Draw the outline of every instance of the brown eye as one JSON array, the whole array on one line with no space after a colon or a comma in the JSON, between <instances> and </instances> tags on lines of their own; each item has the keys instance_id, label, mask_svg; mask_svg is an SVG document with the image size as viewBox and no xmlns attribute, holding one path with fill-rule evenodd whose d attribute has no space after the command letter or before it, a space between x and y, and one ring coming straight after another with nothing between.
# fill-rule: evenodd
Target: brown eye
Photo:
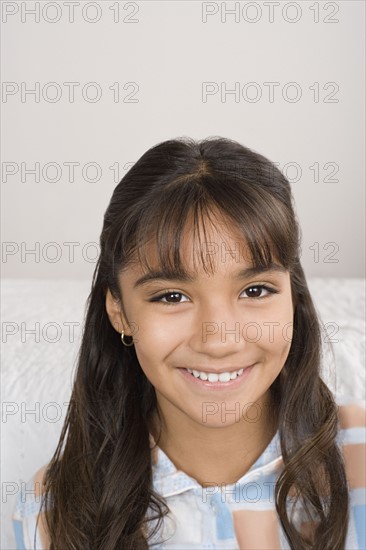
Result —
<instances>
[{"instance_id":1,"label":"brown eye","mask_svg":"<svg viewBox=\"0 0 366 550\"><path fill-rule=\"evenodd\" d=\"M180 300L181 297L186 297L184 294L176 291L170 291L151 299L150 301L153 302L161 302L162 304L169 305L174 305L182 303L185 303Z\"/></svg>"},{"instance_id":2,"label":"brown eye","mask_svg":"<svg viewBox=\"0 0 366 550\"><path fill-rule=\"evenodd\" d=\"M182 295L181 293L176 292L172 292L164 295L165 299L173 297L173 300L167 300L168 302L173 303L179 303L179 297L183 296Z\"/></svg>"},{"instance_id":3,"label":"brown eye","mask_svg":"<svg viewBox=\"0 0 366 550\"><path fill-rule=\"evenodd\" d=\"M247 294L247 298L260 299L270 296L270 294L274 294L278 293L278 291L266 285L254 285L256 286L249 287L242 292L248 293ZM263 291L265 291L265 293L263 296Z\"/></svg>"},{"instance_id":4,"label":"brown eye","mask_svg":"<svg viewBox=\"0 0 366 550\"><path fill-rule=\"evenodd\" d=\"M263 288L259 286L255 287L251 287L245 290L247 291L244 292L247 292L249 297L260 297L262 292Z\"/></svg>"}]
</instances>

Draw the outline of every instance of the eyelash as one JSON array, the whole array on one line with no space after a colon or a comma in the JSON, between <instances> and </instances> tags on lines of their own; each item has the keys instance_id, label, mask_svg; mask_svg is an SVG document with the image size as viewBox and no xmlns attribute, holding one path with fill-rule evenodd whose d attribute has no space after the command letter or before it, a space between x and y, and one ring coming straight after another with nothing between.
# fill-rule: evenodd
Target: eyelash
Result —
<instances>
[{"instance_id":1,"label":"eyelash","mask_svg":"<svg viewBox=\"0 0 366 550\"><path fill-rule=\"evenodd\" d=\"M253 285L247 288L242 291L243 292L253 288L257 288L263 289L269 292L267 295L258 297L248 297L244 299L251 300L262 300L269 297L272 294L277 294L280 292L273 288L263 284ZM149 302L159 302L167 306L175 306L186 302L178 302L174 303L164 302L161 299L166 297L167 295L174 294L178 294L183 296L187 296L182 293L175 290L167 290L163 293L149 300Z\"/></svg>"}]
</instances>

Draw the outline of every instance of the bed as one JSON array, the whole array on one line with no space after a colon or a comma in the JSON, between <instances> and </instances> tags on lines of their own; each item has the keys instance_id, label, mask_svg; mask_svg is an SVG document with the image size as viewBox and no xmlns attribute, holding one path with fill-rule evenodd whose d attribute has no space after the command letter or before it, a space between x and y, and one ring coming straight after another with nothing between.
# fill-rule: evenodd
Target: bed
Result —
<instances>
[{"instance_id":1,"label":"bed","mask_svg":"<svg viewBox=\"0 0 366 550\"><path fill-rule=\"evenodd\" d=\"M1 548L7 549L16 548L11 523L11 514L20 485L31 477L33 473L50 459L55 449L66 413L81 335L85 304L91 285L90 280L56 280L2 279L2 344L3 348L2 375L2 480L3 494ZM323 346L322 376L335 395L365 401L365 279L308 278L309 287L322 322ZM334 358L327 341L333 341Z\"/></svg>"}]
</instances>

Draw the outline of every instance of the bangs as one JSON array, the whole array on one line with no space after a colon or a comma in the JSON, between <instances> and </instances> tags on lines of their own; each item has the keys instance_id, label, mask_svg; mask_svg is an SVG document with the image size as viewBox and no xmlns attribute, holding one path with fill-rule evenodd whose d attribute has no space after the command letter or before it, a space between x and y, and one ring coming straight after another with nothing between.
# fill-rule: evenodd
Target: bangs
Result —
<instances>
[{"instance_id":1,"label":"bangs","mask_svg":"<svg viewBox=\"0 0 366 550\"><path fill-rule=\"evenodd\" d=\"M240 254L240 261L262 270L270 268L276 263L289 270L297 256L298 242L289 242L288 236L291 232L283 203L279 204L277 199L259 187L249 186L238 186L238 180L229 180L226 175L223 181L205 173L199 177L185 176L166 185L140 207L144 214L131 222L130 230L124 231L121 244L124 269L131 264L140 264L144 272L161 271L169 278L183 279L197 275L197 269L202 268L205 273L213 274L215 269L214 257L220 253L220 244L208 239L207 222L211 224L222 237L223 241L227 240L227 235L236 236L234 251L226 247L225 256ZM193 232L193 257L194 273L187 273L182 255L182 240L187 230ZM158 262L153 264L148 260L152 250ZM225 232L221 232L219 225L224 226Z\"/></svg>"}]
</instances>

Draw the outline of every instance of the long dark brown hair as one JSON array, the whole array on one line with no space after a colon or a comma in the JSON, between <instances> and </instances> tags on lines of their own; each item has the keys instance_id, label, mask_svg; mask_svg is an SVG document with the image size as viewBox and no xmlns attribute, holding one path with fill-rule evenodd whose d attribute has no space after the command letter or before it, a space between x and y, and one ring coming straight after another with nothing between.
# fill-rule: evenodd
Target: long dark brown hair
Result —
<instances>
[{"instance_id":1,"label":"long dark brown hair","mask_svg":"<svg viewBox=\"0 0 366 550\"><path fill-rule=\"evenodd\" d=\"M193 214L194 230L215 208L240 231L249 248L254 265L264 267L276 260L289 270L294 304L293 337L286 363L269 389L275 405L284 467L275 487L275 506L281 525L292 549L344 550L348 522L348 486L343 458L336 441L339 420L333 395L320 376L322 350L320 322L311 298L300 260L300 231L294 208L290 184L281 172L268 159L230 139L213 137L202 140L179 138L162 142L148 150L127 172L115 189L105 214L100 241L100 252L87 302L83 332L71 398L58 446L47 468L44 480L44 500L48 533L52 550L139 550L148 548L150 537L157 532L169 510L166 501L153 490L149 421L157 406L155 390L140 367L134 347L121 346L120 334L113 328L106 311L106 293L109 288L115 299L123 303L117 276L135 260L147 265L144 245L154 237L161 269L184 273L180 255L182 232L189 214ZM290 490L295 492L313 526L310 536L297 529L288 514L287 503ZM203 255L202 266L207 269Z\"/></svg>"}]
</instances>

